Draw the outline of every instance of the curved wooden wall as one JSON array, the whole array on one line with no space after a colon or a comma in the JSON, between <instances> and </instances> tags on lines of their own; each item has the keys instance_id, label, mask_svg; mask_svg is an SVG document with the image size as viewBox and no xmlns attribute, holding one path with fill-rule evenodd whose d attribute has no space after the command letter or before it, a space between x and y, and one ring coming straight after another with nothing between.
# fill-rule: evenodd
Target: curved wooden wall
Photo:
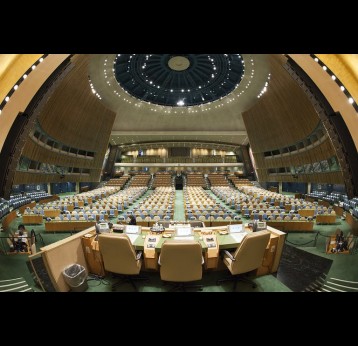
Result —
<instances>
[{"instance_id":1,"label":"curved wooden wall","mask_svg":"<svg viewBox=\"0 0 358 346\"><path fill-rule=\"evenodd\" d=\"M104 142L108 143L109 135L113 125L115 113L107 109L91 91L88 79L88 69L89 55L77 55L72 59L74 66L72 70L64 81L56 90L45 108L39 118L40 125L49 135L66 144L69 146L90 151L101 151Z\"/></svg>"},{"instance_id":2,"label":"curved wooden wall","mask_svg":"<svg viewBox=\"0 0 358 346\"><path fill-rule=\"evenodd\" d=\"M318 162L326 159L335 155L332 145L328 137L326 137L320 144L307 151L306 149L301 149L296 153L292 153L288 155L282 156L279 155L271 157L264 157L263 153L257 153L255 156L256 165L259 167L265 167L276 168L290 166L298 166L314 162Z\"/></svg>"},{"instance_id":3,"label":"curved wooden wall","mask_svg":"<svg viewBox=\"0 0 358 346\"><path fill-rule=\"evenodd\" d=\"M264 158L264 152L290 146L308 137L318 125L320 120L312 104L300 87L287 72L284 67L286 60L285 56L271 55L270 59L271 69L271 77L267 92L263 95L255 106L243 114L243 118L247 131L251 147L256 163L258 178L261 181L314 182L343 184L342 172L331 172L304 174L295 177L290 174L268 174L268 169L273 168L296 166L321 161L336 155L331 142L328 137L319 144L311 149L302 149L293 154Z\"/></svg>"},{"instance_id":4,"label":"curved wooden wall","mask_svg":"<svg viewBox=\"0 0 358 346\"><path fill-rule=\"evenodd\" d=\"M72 69L52 94L38 118L39 124L47 134L65 145L76 148L95 152L93 159L86 159L72 155L67 155L47 149L35 142L32 138L28 138L21 154L32 160L45 163L61 166L81 168L90 168L90 174L81 175L77 174L68 174L63 177L59 174L47 174L32 172L17 171L15 175L14 184L45 182L62 182L67 181L92 182L99 181L104 157L108 144L111 131L115 117L115 113L107 109L92 92L88 80L88 55L76 55L71 59Z\"/></svg>"}]
</instances>

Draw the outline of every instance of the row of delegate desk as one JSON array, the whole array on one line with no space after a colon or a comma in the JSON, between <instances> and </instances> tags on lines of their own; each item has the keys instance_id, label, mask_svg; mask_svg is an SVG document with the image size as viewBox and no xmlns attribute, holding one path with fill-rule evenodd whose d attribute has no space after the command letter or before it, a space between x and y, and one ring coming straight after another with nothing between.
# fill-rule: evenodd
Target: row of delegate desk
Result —
<instances>
[{"instance_id":1,"label":"row of delegate desk","mask_svg":"<svg viewBox=\"0 0 358 346\"><path fill-rule=\"evenodd\" d=\"M270 226L286 232L293 231L313 231L314 222L312 221L284 221L268 220L266 224ZM336 215L327 215L321 214L316 216L316 224L335 224L336 222Z\"/></svg>"},{"instance_id":2,"label":"row of delegate desk","mask_svg":"<svg viewBox=\"0 0 358 346\"><path fill-rule=\"evenodd\" d=\"M49 222L45 222L45 230L48 232L58 232L69 231L74 232L83 230L94 225L96 221L55 221L53 220ZM268 220L267 225L277 229L285 232L294 231L313 231L314 221L282 221ZM230 224L241 224L243 221L212 221L206 220L202 222L198 220L198 222L203 224L206 227L224 227ZM317 223L328 224L334 224L336 220L335 216L327 215L320 215L316 221ZM153 220L151 221L143 221L137 222L137 225L141 226L145 229L151 227L157 222ZM161 219L159 223L165 223Z\"/></svg>"},{"instance_id":3,"label":"row of delegate desk","mask_svg":"<svg viewBox=\"0 0 358 346\"><path fill-rule=\"evenodd\" d=\"M226 230L226 226L194 228L194 240L196 240L201 244L203 251L205 269L226 269L219 261L219 251L226 249L236 249L240 244L233 234L223 234ZM144 269L149 270L158 270L158 259L162 245L165 241L169 241L174 235L174 228L166 228L165 232L161 234L151 232L150 228L142 227L141 234L131 239L132 243L136 250L142 250L144 257ZM281 256L284 240L285 233L271 227L266 227L271 234L270 241L267 246L262 265L257 271L257 275L263 275L277 271L278 266ZM86 259L91 273L102 276L105 274L98 242L95 238L95 231L91 231L82 238ZM114 225L115 231L121 231L124 227L121 225ZM152 241L150 245L155 247L148 247L148 240L150 237ZM243 227L246 231L251 232L251 228Z\"/></svg>"}]
</instances>

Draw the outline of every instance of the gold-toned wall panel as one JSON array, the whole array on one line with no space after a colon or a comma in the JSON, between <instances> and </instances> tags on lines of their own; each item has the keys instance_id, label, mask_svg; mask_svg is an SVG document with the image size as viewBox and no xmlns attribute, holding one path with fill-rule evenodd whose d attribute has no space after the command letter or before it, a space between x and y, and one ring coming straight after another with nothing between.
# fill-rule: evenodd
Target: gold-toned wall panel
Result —
<instances>
[{"instance_id":1,"label":"gold-toned wall panel","mask_svg":"<svg viewBox=\"0 0 358 346\"><path fill-rule=\"evenodd\" d=\"M321 66L312 59L309 55L301 54L291 54L290 57L303 69L316 85L330 104L334 111L340 113L347 126L355 144L357 150L358 152L358 123L357 119L358 115L355 109L348 101L347 97L341 90L338 84L332 79L330 75L323 70ZM357 102L358 92L358 83L356 83L356 77L350 75L350 69L347 69L338 57L327 55L322 56L318 55L327 65L335 74L337 71L337 77L342 79L343 82Z\"/></svg>"},{"instance_id":2,"label":"gold-toned wall panel","mask_svg":"<svg viewBox=\"0 0 358 346\"><path fill-rule=\"evenodd\" d=\"M336 155L329 136L318 145L306 150L301 150L297 154L280 156L269 158L264 158L264 152L284 148L306 139L316 129L320 120L312 104L302 89L291 77L286 71L283 66L285 58L277 56L270 56L272 76L267 91L255 106L243 114L243 119L245 123L256 164L259 181L275 182L279 181L292 182L343 183L343 177L341 172L330 172L310 174L301 174L295 177L290 174L268 174L268 169L303 165L324 160Z\"/></svg>"},{"instance_id":3,"label":"gold-toned wall panel","mask_svg":"<svg viewBox=\"0 0 358 346\"><path fill-rule=\"evenodd\" d=\"M85 55L80 55L72 58L71 63L75 65L52 94L43 109L38 119L40 125L44 132L57 141L67 146L83 150L96 152L93 159L86 159L75 156L61 154L47 149L29 137L21 154L32 160L60 166L90 169L90 175L65 175L64 179L58 176L39 173L16 172L13 184L45 182L86 181L99 181L104 157L108 146L109 138L115 117L115 113L107 109L91 91L88 81L87 65L89 56Z\"/></svg>"},{"instance_id":4,"label":"gold-toned wall panel","mask_svg":"<svg viewBox=\"0 0 358 346\"><path fill-rule=\"evenodd\" d=\"M338 78L342 82L353 97L357 102L358 98L358 54L315 54Z\"/></svg>"},{"instance_id":5,"label":"gold-toned wall panel","mask_svg":"<svg viewBox=\"0 0 358 346\"><path fill-rule=\"evenodd\" d=\"M13 185L24 184L48 183L52 183L73 182L97 182L98 180L97 176L98 170L97 170L88 175L81 175L75 174L71 175L67 175L63 178L61 178L61 174L48 174L34 173L16 171Z\"/></svg>"},{"instance_id":6,"label":"gold-toned wall panel","mask_svg":"<svg viewBox=\"0 0 358 346\"><path fill-rule=\"evenodd\" d=\"M0 54L0 104L6 95L15 84L22 76L43 54Z\"/></svg>"},{"instance_id":7,"label":"gold-toned wall panel","mask_svg":"<svg viewBox=\"0 0 358 346\"><path fill-rule=\"evenodd\" d=\"M286 71L283 66L286 60L283 56L270 55L271 77L267 92L261 98L251 109L243 113L243 118L249 138L251 148L253 152L262 152L273 149L285 147L301 140L311 134L318 124L319 118L309 100L299 86Z\"/></svg>"},{"instance_id":8,"label":"gold-toned wall panel","mask_svg":"<svg viewBox=\"0 0 358 346\"><path fill-rule=\"evenodd\" d=\"M49 164L53 164L61 166L71 167L88 168L101 167L103 160L103 156L97 155L92 159L84 159L84 158L61 154L55 151L49 150L41 146L35 142L30 138L26 143L22 155L34 161L40 162L44 162Z\"/></svg>"},{"instance_id":9,"label":"gold-toned wall panel","mask_svg":"<svg viewBox=\"0 0 358 346\"><path fill-rule=\"evenodd\" d=\"M257 172L259 176L259 181L272 182L299 182L303 183L307 182L316 183L339 184L344 184L343 176L341 172L333 172L310 174L299 174L296 178L290 174L267 174L267 170L258 170Z\"/></svg>"},{"instance_id":10,"label":"gold-toned wall panel","mask_svg":"<svg viewBox=\"0 0 358 346\"><path fill-rule=\"evenodd\" d=\"M45 107L39 118L40 124L44 131L57 140L67 145L75 148L97 152L103 145L107 146L110 134L115 117L115 113L107 109L92 92L88 80L88 55L77 55L72 58L74 66L64 80L58 87Z\"/></svg>"},{"instance_id":11,"label":"gold-toned wall panel","mask_svg":"<svg viewBox=\"0 0 358 346\"><path fill-rule=\"evenodd\" d=\"M43 62L36 67L21 84L17 90L12 95L10 99L3 108L1 115L0 138L0 150L2 150L5 140L19 112L24 112L33 98L44 83L61 63L68 57L68 54L50 54ZM30 65L23 71L26 71Z\"/></svg>"},{"instance_id":12,"label":"gold-toned wall panel","mask_svg":"<svg viewBox=\"0 0 358 346\"><path fill-rule=\"evenodd\" d=\"M336 155L332 145L328 137L321 144L307 151L303 151L297 154L281 156L277 157L267 158L264 157L263 153L254 154L255 160L258 167L263 168L275 168L291 166L298 166L314 162L318 162L329 158Z\"/></svg>"}]
</instances>

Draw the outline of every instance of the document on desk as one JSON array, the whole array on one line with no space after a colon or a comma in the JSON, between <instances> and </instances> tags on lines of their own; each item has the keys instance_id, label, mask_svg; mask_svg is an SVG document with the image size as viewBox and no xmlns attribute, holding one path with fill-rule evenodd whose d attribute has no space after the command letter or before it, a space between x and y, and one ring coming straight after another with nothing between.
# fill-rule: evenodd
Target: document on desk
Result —
<instances>
[{"instance_id":1,"label":"document on desk","mask_svg":"<svg viewBox=\"0 0 358 346\"><path fill-rule=\"evenodd\" d=\"M230 235L237 243L241 243L244 238L247 234L246 232L242 232L238 233L230 234Z\"/></svg>"},{"instance_id":2,"label":"document on desk","mask_svg":"<svg viewBox=\"0 0 358 346\"><path fill-rule=\"evenodd\" d=\"M177 237L174 237L174 240L194 240L194 237L192 236L181 236Z\"/></svg>"},{"instance_id":3,"label":"document on desk","mask_svg":"<svg viewBox=\"0 0 358 346\"><path fill-rule=\"evenodd\" d=\"M134 243L138 237L138 235L136 234L127 234L127 235L130 239L131 243L134 244Z\"/></svg>"}]
</instances>

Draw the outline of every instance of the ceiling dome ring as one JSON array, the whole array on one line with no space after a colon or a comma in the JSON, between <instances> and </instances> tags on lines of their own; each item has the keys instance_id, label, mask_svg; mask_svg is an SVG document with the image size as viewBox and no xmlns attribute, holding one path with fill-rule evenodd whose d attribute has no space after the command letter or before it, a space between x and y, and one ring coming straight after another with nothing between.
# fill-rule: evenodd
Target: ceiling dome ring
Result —
<instances>
[{"instance_id":1,"label":"ceiling dome ring","mask_svg":"<svg viewBox=\"0 0 358 346\"><path fill-rule=\"evenodd\" d=\"M244 61L240 54L118 54L115 59L113 68L116 81L130 95L140 100L154 104L173 107L184 106L196 106L215 101L224 97L238 87L244 75Z\"/></svg>"}]
</instances>

